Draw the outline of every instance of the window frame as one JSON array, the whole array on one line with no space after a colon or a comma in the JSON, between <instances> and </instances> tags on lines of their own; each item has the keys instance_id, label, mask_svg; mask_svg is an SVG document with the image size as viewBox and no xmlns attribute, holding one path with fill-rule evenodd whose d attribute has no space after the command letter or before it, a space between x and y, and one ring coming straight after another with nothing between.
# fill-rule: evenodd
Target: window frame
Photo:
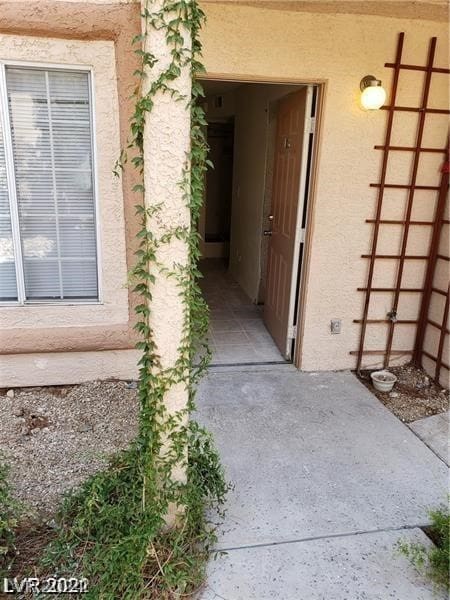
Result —
<instances>
[{"instance_id":1,"label":"window frame","mask_svg":"<svg viewBox=\"0 0 450 600\"><path fill-rule=\"evenodd\" d=\"M51 305L56 306L91 305L103 305L101 267L102 262L101 251L100 211L98 187L98 171L95 108L95 85L94 72L92 66L8 60L0 59L0 108L5 107L5 110L0 110L5 156L8 193L10 209L17 291L17 300L0 301L0 307L11 306L15 307L22 306ZM88 73L88 79L90 110L91 136L92 170L96 247L97 298L75 299L26 299L24 276L24 270L17 196L14 161L6 79L6 70L8 66L30 69Z\"/></svg>"}]
</instances>

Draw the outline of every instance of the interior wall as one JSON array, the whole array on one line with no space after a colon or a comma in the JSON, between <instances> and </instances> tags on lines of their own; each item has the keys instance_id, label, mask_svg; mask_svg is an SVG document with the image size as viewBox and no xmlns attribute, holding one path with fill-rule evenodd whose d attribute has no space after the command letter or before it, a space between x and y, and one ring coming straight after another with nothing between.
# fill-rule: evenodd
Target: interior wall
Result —
<instances>
[{"instance_id":1,"label":"interior wall","mask_svg":"<svg viewBox=\"0 0 450 600\"><path fill-rule=\"evenodd\" d=\"M259 291L263 261L261 251L263 230L269 224L264 222L264 209L266 190L266 170L270 135L269 105L285 95L296 90L298 86L282 85L245 84L235 91L235 133L230 254L230 272L252 301L256 303L260 299Z\"/></svg>"},{"instance_id":2,"label":"interior wall","mask_svg":"<svg viewBox=\"0 0 450 600\"><path fill-rule=\"evenodd\" d=\"M207 82L206 95L204 106L207 117L210 120L215 120L228 119L235 116L236 108L236 89L241 86L237 85L225 93L215 94L214 91L214 84L211 88L211 82ZM214 99L216 95L221 95L221 106L215 106Z\"/></svg>"},{"instance_id":3,"label":"interior wall","mask_svg":"<svg viewBox=\"0 0 450 600\"><path fill-rule=\"evenodd\" d=\"M207 170L206 177L206 196L205 207L206 211L205 228L205 242L229 242L231 208L232 186L233 154L234 125L232 121L225 120L221 122L215 122L208 124L208 134L209 158L215 167Z\"/></svg>"},{"instance_id":4,"label":"interior wall","mask_svg":"<svg viewBox=\"0 0 450 600\"><path fill-rule=\"evenodd\" d=\"M215 168L207 172L204 193L204 201L201 210L199 222L200 244L200 250L203 258L228 258L229 254L229 242L205 242L207 213L212 207L207 205L212 201L210 197L207 203L208 187L208 182L211 183L210 179L217 176L217 169ZM215 94L215 85L211 89L211 84L205 89L206 95L204 105L207 121L228 121L234 117L235 111L235 89L231 89L225 93L219 92L222 100L221 106L215 106L214 100ZM208 157L212 159L213 163L217 164L217 158L213 156ZM205 128L205 136L208 132Z\"/></svg>"},{"instance_id":5,"label":"interior wall","mask_svg":"<svg viewBox=\"0 0 450 600\"><path fill-rule=\"evenodd\" d=\"M209 23L202 33L204 63L209 73L232 77L246 76L255 79L273 79L322 82L326 84L320 128L315 198L309 226L311 234L307 274L301 356L301 367L306 370L354 368L357 360L349 353L358 349L360 325L353 321L362 317L364 294L356 290L367 282L368 261L360 256L369 252L373 227L365 221L374 217L377 193L369 184L379 180L382 154L373 147L383 143L387 115L385 111L365 111L361 109L359 83L361 78L370 73L381 79L389 94L393 71L383 65L394 61L399 31L406 32L402 63L425 65L430 37L438 36L435 63L437 67L448 67L448 23L385 16L303 13L209 3L204 3ZM424 73L417 71L401 71L397 103L406 106L420 102ZM414 146L418 113L396 113L392 144ZM448 128L448 115L427 115L425 146L445 147ZM392 154L388 176L394 184L410 180L410 157ZM403 218L407 199L405 190L392 190L384 207L384 218ZM430 99L434 107L449 107L448 75L434 75ZM423 155L420 162L418 184L439 185L439 170L432 157ZM414 219L428 219L433 213L437 193L417 192ZM378 294L371 300L370 318L384 318L391 308L392 294ZM395 254L400 249L401 229L395 228L385 231L380 253ZM420 287L423 281L423 269L414 261L406 261L405 286ZM417 319L418 301L413 294L406 294L399 307L399 319ZM427 251L429 232L416 231L408 246L408 253L421 254ZM412 348L415 330L407 326L397 329L393 348ZM387 329L371 327L366 348L382 348L386 341ZM387 261L376 274L376 285L392 285L395 275ZM341 335L331 335L330 322L334 317L342 320ZM363 366L374 367L380 365L377 356L369 356ZM245 290L253 294L258 284L249 272L250 285ZM397 359L404 362L412 358L407 353ZM249 114L249 126L255 122Z\"/></svg>"}]
</instances>

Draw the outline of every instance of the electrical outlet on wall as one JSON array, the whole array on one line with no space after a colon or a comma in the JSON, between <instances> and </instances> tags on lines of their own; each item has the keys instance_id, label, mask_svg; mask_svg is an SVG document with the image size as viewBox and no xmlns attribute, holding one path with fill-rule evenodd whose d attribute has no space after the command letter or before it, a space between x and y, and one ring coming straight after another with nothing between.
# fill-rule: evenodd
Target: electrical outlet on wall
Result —
<instances>
[{"instance_id":1,"label":"electrical outlet on wall","mask_svg":"<svg viewBox=\"0 0 450 600\"><path fill-rule=\"evenodd\" d=\"M332 334L340 334L341 332L341 319L331 319L330 326L330 330Z\"/></svg>"}]
</instances>

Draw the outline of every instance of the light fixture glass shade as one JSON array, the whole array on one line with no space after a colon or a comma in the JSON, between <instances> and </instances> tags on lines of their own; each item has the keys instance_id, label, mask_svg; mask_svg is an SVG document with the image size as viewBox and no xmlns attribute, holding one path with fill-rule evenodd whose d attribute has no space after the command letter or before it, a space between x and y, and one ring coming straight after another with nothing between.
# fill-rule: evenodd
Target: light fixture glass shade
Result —
<instances>
[{"instance_id":1,"label":"light fixture glass shade","mask_svg":"<svg viewBox=\"0 0 450 600\"><path fill-rule=\"evenodd\" d=\"M382 86L377 84L375 85L370 85L363 90L361 96L361 103L364 109L371 110L376 110L380 108L384 105L386 98L386 92Z\"/></svg>"}]
</instances>

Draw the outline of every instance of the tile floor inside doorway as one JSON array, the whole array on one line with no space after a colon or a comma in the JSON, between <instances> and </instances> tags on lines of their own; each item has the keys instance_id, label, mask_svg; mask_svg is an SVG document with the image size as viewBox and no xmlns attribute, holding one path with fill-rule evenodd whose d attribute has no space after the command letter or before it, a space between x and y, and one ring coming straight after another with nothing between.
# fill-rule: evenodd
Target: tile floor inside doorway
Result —
<instances>
[{"instance_id":1,"label":"tile floor inside doorway","mask_svg":"<svg viewBox=\"0 0 450 600\"><path fill-rule=\"evenodd\" d=\"M212 360L212 365L285 362L263 322L262 315L262 306L254 305L229 273L227 267L226 262L221 259L206 259L200 263L200 268L204 276L200 284L207 302L210 308L210 346L213 353Z\"/></svg>"}]
</instances>

